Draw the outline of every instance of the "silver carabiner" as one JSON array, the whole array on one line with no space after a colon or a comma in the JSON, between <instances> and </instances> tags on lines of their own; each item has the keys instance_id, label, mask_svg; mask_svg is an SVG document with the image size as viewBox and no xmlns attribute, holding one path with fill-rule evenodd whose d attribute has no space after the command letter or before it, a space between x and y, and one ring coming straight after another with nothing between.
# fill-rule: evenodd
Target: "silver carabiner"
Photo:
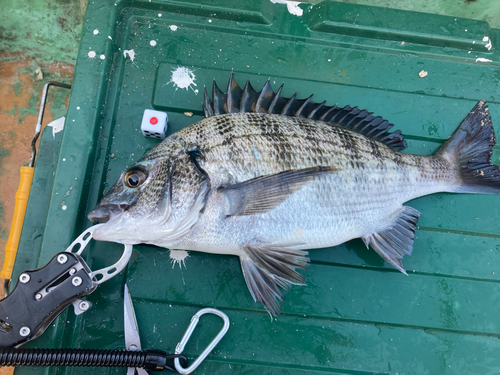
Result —
<instances>
[{"instance_id":1,"label":"silver carabiner","mask_svg":"<svg viewBox=\"0 0 500 375\"><path fill-rule=\"evenodd\" d=\"M200 310L192 317L191 322L181 340L176 347L175 354L181 354L185 347L195 328L198 323L201 316L208 313L216 315L222 318L224 322L223 328L196 360L187 368L182 367L178 358L174 358L175 369L181 374L185 375L189 374L195 370L215 347L229 329L230 324L228 316L221 311L213 308L205 308Z\"/></svg>"}]
</instances>

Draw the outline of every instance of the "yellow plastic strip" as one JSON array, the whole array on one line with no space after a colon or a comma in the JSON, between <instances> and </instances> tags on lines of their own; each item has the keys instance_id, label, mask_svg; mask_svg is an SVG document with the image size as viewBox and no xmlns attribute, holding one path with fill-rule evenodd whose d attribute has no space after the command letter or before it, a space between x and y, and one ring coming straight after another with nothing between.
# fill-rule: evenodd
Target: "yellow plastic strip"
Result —
<instances>
[{"instance_id":1,"label":"yellow plastic strip","mask_svg":"<svg viewBox=\"0 0 500 375\"><path fill-rule=\"evenodd\" d=\"M14 264L16 256L25 215L34 172L34 168L23 166L20 170L20 181L18 189L15 196L15 205L11 228L5 250L5 261L1 272L0 273L0 277L4 279L10 279L12 274Z\"/></svg>"}]
</instances>

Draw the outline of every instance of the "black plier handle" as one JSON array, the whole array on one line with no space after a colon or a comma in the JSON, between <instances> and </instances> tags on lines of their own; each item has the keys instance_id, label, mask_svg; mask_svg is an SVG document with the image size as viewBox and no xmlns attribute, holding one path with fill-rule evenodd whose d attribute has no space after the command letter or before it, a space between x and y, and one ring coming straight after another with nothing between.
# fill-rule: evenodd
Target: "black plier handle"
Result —
<instances>
[{"instance_id":1,"label":"black plier handle","mask_svg":"<svg viewBox=\"0 0 500 375\"><path fill-rule=\"evenodd\" d=\"M79 299L93 292L99 284L116 275L128 264L132 251L132 245L125 245L124 253L118 262L111 266L97 271L92 271L82 258L81 254L92 238L92 233L98 225L86 229L64 252L56 254L47 265L42 268L21 273L15 288L6 298L0 301L0 348L8 348L17 347L41 335L52 322L56 318L70 305L74 304L77 315L89 309L91 303Z\"/></svg>"}]
</instances>

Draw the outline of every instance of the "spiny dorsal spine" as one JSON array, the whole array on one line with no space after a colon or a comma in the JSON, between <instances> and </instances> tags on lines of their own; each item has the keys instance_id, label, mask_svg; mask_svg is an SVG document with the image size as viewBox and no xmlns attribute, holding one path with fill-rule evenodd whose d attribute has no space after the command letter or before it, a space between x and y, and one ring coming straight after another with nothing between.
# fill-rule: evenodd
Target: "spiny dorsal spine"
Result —
<instances>
[{"instance_id":1,"label":"spiny dorsal spine","mask_svg":"<svg viewBox=\"0 0 500 375\"><path fill-rule=\"evenodd\" d=\"M281 97L282 85L274 92L268 79L262 89L258 93L252 86L248 80L242 90L231 73L229 80L226 93L221 92L214 80L212 90L212 101L210 98L205 87L203 109L205 117L208 117L232 113L242 113L247 112L277 114L287 116L301 117L325 122L345 127L385 144L396 151L404 150L408 145L399 129L389 134L389 130L394 126L380 116L374 117L371 112L347 105L342 108L335 105L331 106L324 105L325 101L321 103L311 102L312 95L304 99L296 99L297 93L289 98Z\"/></svg>"}]
</instances>

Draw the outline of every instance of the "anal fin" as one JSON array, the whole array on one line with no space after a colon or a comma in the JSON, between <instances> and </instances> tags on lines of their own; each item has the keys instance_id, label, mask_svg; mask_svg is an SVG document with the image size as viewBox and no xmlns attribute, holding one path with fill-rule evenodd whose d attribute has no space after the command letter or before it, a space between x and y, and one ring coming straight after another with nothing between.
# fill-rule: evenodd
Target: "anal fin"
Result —
<instances>
[{"instance_id":1,"label":"anal fin","mask_svg":"<svg viewBox=\"0 0 500 375\"><path fill-rule=\"evenodd\" d=\"M401 272L407 274L402 264L402 258L406 255L411 255L415 235L416 225L421 213L417 210L411 207L403 206L399 212L395 213L393 223L390 227L383 231L378 233L373 233L362 238L366 246L370 245L381 257Z\"/></svg>"},{"instance_id":2,"label":"anal fin","mask_svg":"<svg viewBox=\"0 0 500 375\"><path fill-rule=\"evenodd\" d=\"M285 245L263 244L257 244L255 245L245 245L243 248L245 254L240 257L244 277L247 285L254 300L260 302L269 313L275 316L279 315L282 307L280 302L284 302L285 298L280 288L288 291L292 284L304 284L305 280L304 276L297 272L294 268L306 269L309 260L307 251L291 249L292 244Z\"/></svg>"}]
</instances>

